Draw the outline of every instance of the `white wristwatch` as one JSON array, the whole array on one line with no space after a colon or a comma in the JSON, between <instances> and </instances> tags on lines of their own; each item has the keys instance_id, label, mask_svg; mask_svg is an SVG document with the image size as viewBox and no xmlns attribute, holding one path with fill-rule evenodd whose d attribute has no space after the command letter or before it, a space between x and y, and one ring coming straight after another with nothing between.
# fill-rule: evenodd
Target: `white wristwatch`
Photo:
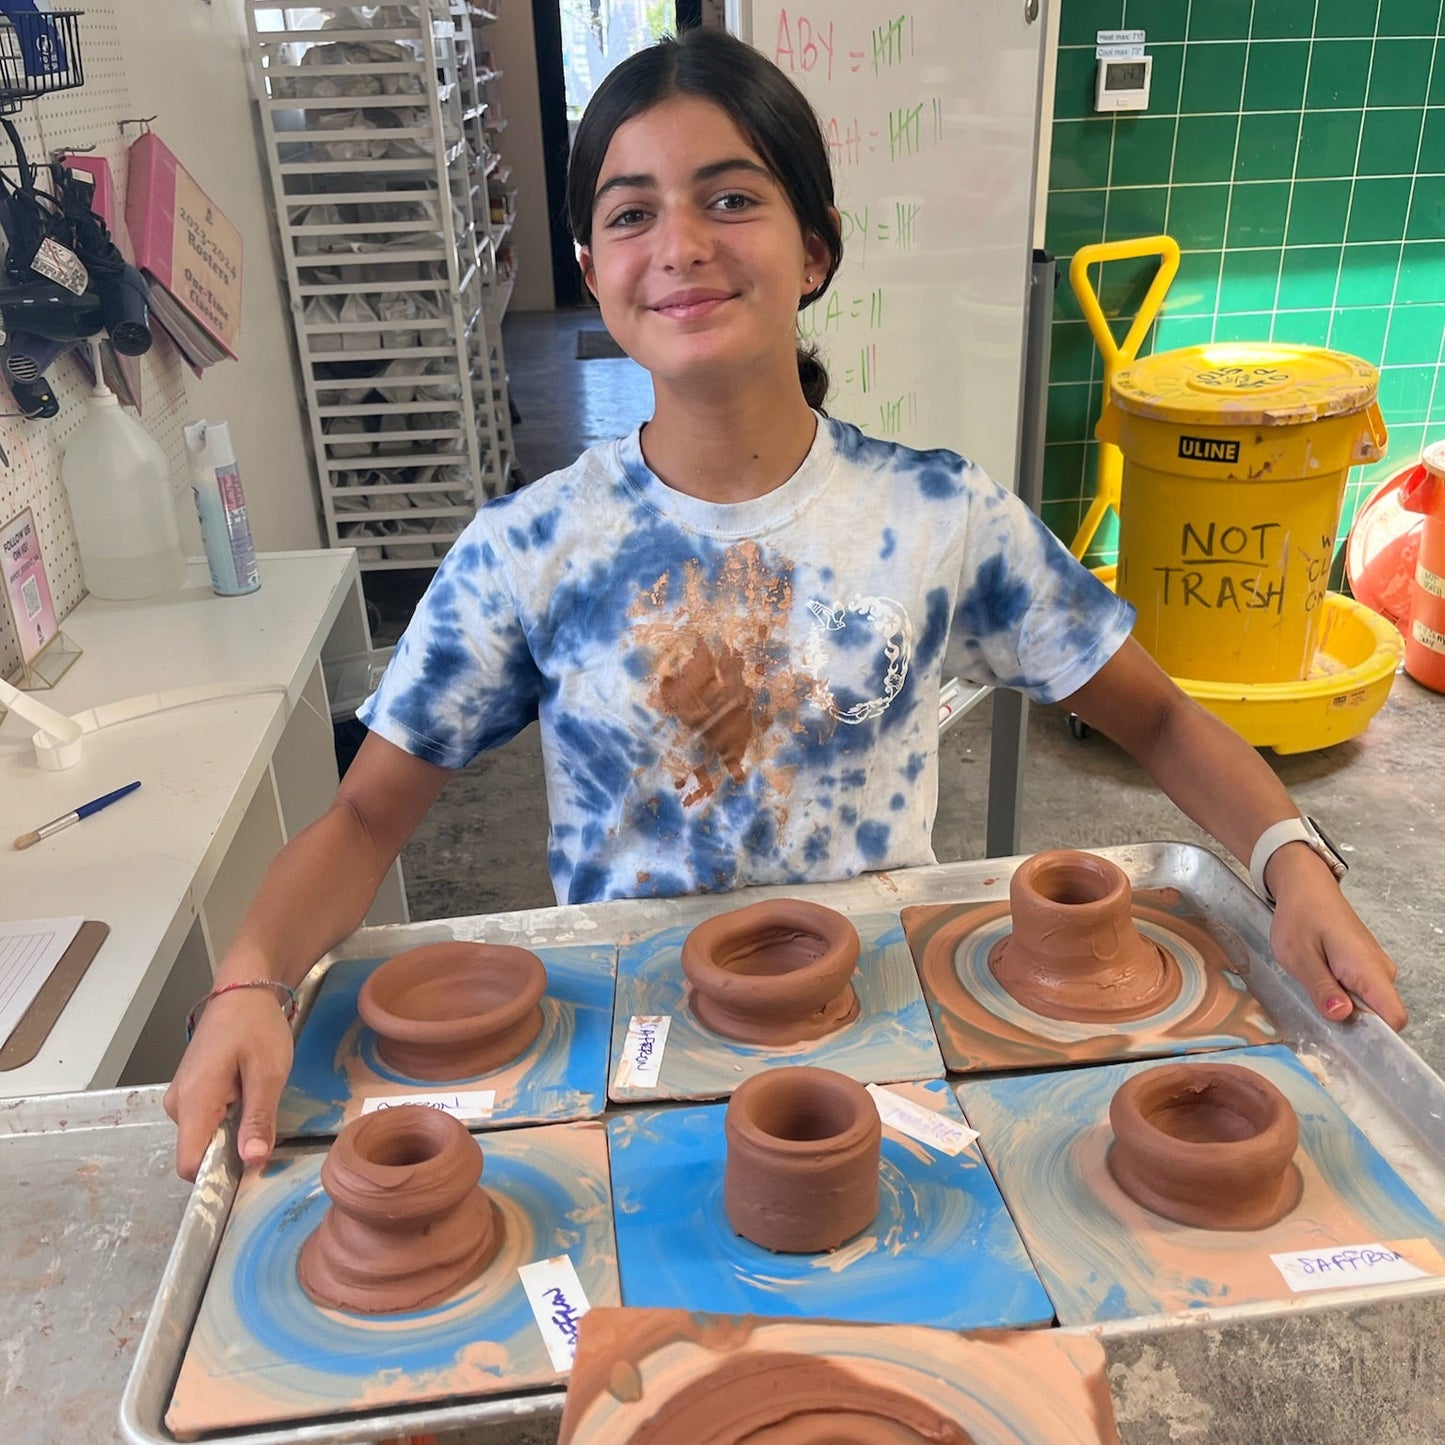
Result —
<instances>
[{"instance_id":1,"label":"white wristwatch","mask_svg":"<svg viewBox=\"0 0 1445 1445\"><path fill-rule=\"evenodd\" d=\"M1251 853L1249 868L1252 884L1259 896L1272 906L1276 902L1265 882L1265 869L1270 859L1279 848L1291 842L1303 842L1326 863L1336 880L1342 880L1348 869L1348 864L1339 851L1315 820L1309 817L1296 817L1283 820L1269 827L1260 835Z\"/></svg>"}]
</instances>

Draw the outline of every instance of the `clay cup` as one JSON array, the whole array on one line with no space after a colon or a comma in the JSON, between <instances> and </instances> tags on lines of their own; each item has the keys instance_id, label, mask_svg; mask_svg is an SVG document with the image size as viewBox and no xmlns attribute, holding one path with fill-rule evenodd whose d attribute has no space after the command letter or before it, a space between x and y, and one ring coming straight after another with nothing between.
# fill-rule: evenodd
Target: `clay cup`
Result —
<instances>
[{"instance_id":1,"label":"clay cup","mask_svg":"<svg viewBox=\"0 0 1445 1445\"><path fill-rule=\"evenodd\" d=\"M357 1007L362 1021L377 1034L380 1059L398 1072L416 1080L447 1081L487 1074L513 1061L531 1045L542 1028L541 1001L548 985L545 967L535 953L514 946L457 942L428 945L400 954L375 970L361 987Z\"/></svg>"},{"instance_id":2,"label":"clay cup","mask_svg":"<svg viewBox=\"0 0 1445 1445\"><path fill-rule=\"evenodd\" d=\"M834 1249L864 1230L878 1214L882 1125L873 1099L860 1083L834 1071L810 1067L779 1067L749 1078L733 1093L725 1114L726 1161L724 1175L724 1207L733 1231L760 1246L778 1253L816 1253Z\"/></svg>"},{"instance_id":3,"label":"clay cup","mask_svg":"<svg viewBox=\"0 0 1445 1445\"><path fill-rule=\"evenodd\" d=\"M442 1111L419 1105L400 1105L354 1119L338 1136L321 1167L321 1182L332 1202L321 1223L302 1245L297 1268L299 1281L309 1297L318 1304L365 1313L392 1313L421 1308L444 1299L479 1275L500 1248L503 1231L492 1199L478 1186L484 1163L480 1146L460 1122Z\"/></svg>"},{"instance_id":4,"label":"clay cup","mask_svg":"<svg viewBox=\"0 0 1445 1445\"><path fill-rule=\"evenodd\" d=\"M1202 1063L1157 1066L1134 1075L1115 1092L1108 1112L1114 1136L1107 1158L1108 1170L1123 1192L1147 1209L1176 1222L1204 1229L1249 1230L1264 1228L1288 1214L1299 1201L1303 1182L1292 1160L1299 1142L1298 1118L1288 1100L1273 1084L1246 1066Z\"/></svg>"},{"instance_id":5,"label":"clay cup","mask_svg":"<svg viewBox=\"0 0 1445 1445\"><path fill-rule=\"evenodd\" d=\"M812 902L790 899L759 902L710 918L693 929L684 941L680 963L691 987L691 1005L700 1023L717 1034L751 1043L785 1044L815 1039L837 1029L857 1016L858 1004L849 981L859 960L860 942L856 929L844 915Z\"/></svg>"},{"instance_id":6,"label":"clay cup","mask_svg":"<svg viewBox=\"0 0 1445 1445\"><path fill-rule=\"evenodd\" d=\"M1132 1020L1156 1013L1176 996L1182 983L1178 967L1162 948L1140 934L1132 916L1132 893L1127 876L1112 862L1084 852L1061 850L1036 854L1018 867L1010 881L1011 932L992 949L987 963L1007 992L1033 1012L1052 1018L1085 1021Z\"/></svg>"}]
</instances>

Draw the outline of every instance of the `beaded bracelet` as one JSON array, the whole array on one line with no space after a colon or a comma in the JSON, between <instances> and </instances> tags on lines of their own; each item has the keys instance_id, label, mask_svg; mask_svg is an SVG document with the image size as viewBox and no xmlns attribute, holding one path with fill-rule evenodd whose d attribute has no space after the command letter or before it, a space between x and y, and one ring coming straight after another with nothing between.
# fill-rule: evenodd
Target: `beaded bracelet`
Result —
<instances>
[{"instance_id":1,"label":"beaded bracelet","mask_svg":"<svg viewBox=\"0 0 1445 1445\"><path fill-rule=\"evenodd\" d=\"M294 1018L297 1006L297 996L294 989L280 981L262 979L230 983L213 990L198 1000L187 1016L185 1027L185 1035L188 1043L193 1037L197 1021L202 1011L209 1002L229 992L240 989L267 988L278 991L278 1002L282 1008L285 1019L289 1022Z\"/></svg>"}]
</instances>

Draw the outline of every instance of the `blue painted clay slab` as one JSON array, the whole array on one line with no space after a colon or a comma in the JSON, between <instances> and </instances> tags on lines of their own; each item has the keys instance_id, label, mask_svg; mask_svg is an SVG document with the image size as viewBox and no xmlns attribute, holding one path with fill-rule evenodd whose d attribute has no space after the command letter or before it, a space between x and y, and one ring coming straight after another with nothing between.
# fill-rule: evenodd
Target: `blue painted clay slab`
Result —
<instances>
[{"instance_id":1,"label":"blue painted clay slab","mask_svg":"<svg viewBox=\"0 0 1445 1445\"><path fill-rule=\"evenodd\" d=\"M608 1119L617 1249L626 1306L676 1307L700 1312L966 1328L1038 1326L1051 1322L1053 1311L986 1165L972 1147L950 1157L885 1127L880 1173L880 1213L872 1229L832 1253L808 1256L774 1254L734 1234L723 1207L724 1104L621 1113ZM961 1118L945 1081L895 1085L896 1092L956 1119Z\"/></svg>"},{"instance_id":2,"label":"blue painted clay slab","mask_svg":"<svg viewBox=\"0 0 1445 1445\"><path fill-rule=\"evenodd\" d=\"M502 1132L484 1137L483 1183L500 1209L503 1248L477 1280L440 1305L399 1315L366 1315L316 1306L302 1291L296 1276L297 1254L329 1206L318 1177L325 1150L281 1150L264 1169L247 1171L239 1185L165 1421L181 1439L200 1432L462 1397L492 1395L555 1383L558 1379L517 1272L521 1265L566 1254L574 1264L589 1305L620 1303L611 1223L605 1134L600 1123L578 1123Z\"/></svg>"},{"instance_id":3,"label":"blue painted clay slab","mask_svg":"<svg viewBox=\"0 0 1445 1445\"><path fill-rule=\"evenodd\" d=\"M414 1093L493 1091L496 1097L488 1117L460 1116L473 1128L598 1118L605 1108L609 1026L615 973L615 950L611 945L538 948L548 976L541 1033L522 1056L490 1074L438 1084L402 1076L379 1058L376 1036L357 1016L357 998L364 981L385 959L341 960L330 968L298 1037L292 1070L278 1110L278 1138L332 1136L360 1112L367 1098L386 1097L401 1101Z\"/></svg>"},{"instance_id":4,"label":"blue painted clay slab","mask_svg":"<svg viewBox=\"0 0 1445 1445\"><path fill-rule=\"evenodd\" d=\"M850 917L860 936L860 961L851 981L861 1006L858 1019L822 1039L784 1047L751 1045L719 1036L701 1026L687 1005L687 982L681 970L681 949L690 927L681 925L620 947L612 1033L612 1060L608 1094L616 1102L726 1098L746 1077L780 1065L809 1065L830 1068L867 1084L943 1077L943 1062L899 916L883 913ZM663 1014L671 1019L657 1086L617 1085L617 1069L631 1017Z\"/></svg>"},{"instance_id":5,"label":"blue painted clay slab","mask_svg":"<svg viewBox=\"0 0 1445 1445\"><path fill-rule=\"evenodd\" d=\"M1173 1061L1187 1068L1207 1064L1252 1069L1280 1089L1299 1116L1300 1146L1294 1159L1304 1183L1300 1202L1287 1217L1263 1230L1207 1230L1174 1223L1138 1205L1117 1187L1104 1162L1112 1136L1108 1121L1109 1102L1126 1078L1169 1063L1140 1062L964 1082L957 1093L1063 1325L1079 1325L1200 1308L1288 1299L1292 1293L1269 1255L1378 1243L1391 1244L1428 1273L1445 1273L1445 1229L1285 1046L1274 1045L1216 1053L1209 1058Z\"/></svg>"}]
</instances>

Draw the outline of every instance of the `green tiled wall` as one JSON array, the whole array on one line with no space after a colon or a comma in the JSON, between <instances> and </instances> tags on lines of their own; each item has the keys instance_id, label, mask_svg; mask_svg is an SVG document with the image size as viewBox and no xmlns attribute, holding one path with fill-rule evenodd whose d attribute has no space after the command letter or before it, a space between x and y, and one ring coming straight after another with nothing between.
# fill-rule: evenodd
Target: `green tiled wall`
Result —
<instances>
[{"instance_id":1,"label":"green tiled wall","mask_svg":"<svg viewBox=\"0 0 1445 1445\"><path fill-rule=\"evenodd\" d=\"M1415 457L1425 436L1445 437L1445 41L1441 0L1062 0L1046 232L1062 270L1081 244L1166 232L1178 240L1184 259L1146 350L1239 339L1331 345L1382 366L1380 402L1392 436L1387 460L1351 474L1345 522L1372 485ZM1044 503L1046 521L1065 539L1073 539L1093 488L1102 366L1065 276L1057 294L1049 391ZM1104 118L1093 112L1096 31L1141 27L1154 62L1148 111ZM1155 268L1139 263L1114 263L1094 279L1120 340ZM1110 523L1097 536L1090 561L1113 558L1114 528Z\"/></svg>"}]
</instances>

